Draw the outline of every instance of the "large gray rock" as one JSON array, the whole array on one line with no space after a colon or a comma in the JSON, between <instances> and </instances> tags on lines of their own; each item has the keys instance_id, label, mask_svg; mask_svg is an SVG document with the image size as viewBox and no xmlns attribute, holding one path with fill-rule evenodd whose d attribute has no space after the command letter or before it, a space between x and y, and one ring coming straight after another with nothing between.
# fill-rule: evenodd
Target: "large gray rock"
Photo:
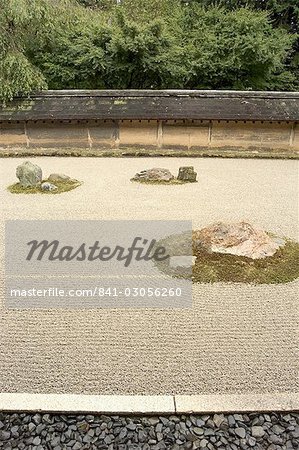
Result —
<instances>
[{"instance_id":1,"label":"large gray rock","mask_svg":"<svg viewBox=\"0 0 299 450\"><path fill-rule=\"evenodd\" d=\"M169 181L173 179L174 179L174 177L168 169L162 168L151 168L153 169L144 170L136 174L133 178L133 180L152 181Z\"/></svg>"},{"instance_id":2,"label":"large gray rock","mask_svg":"<svg viewBox=\"0 0 299 450\"><path fill-rule=\"evenodd\" d=\"M29 187L36 186L41 182L42 178L42 169L38 166L34 164L29 161L26 161L17 167L16 171L16 175L20 182L21 186L25 187Z\"/></svg>"},{"instance_id":3,"label":"large gray rock","mask_svg":"<svg viewBox=\"0 0 299 450\"><path fill-rule=\"evenodd\" d=\"M209 252L214 253L230 254L234 255L247 257L253 259L259 259L271 256L285 243L283 240L271 237L264 231L256 228L247 222L229 223L218 222L201 230L194 232L193 237L195 250L202 249Z\"/></svg>"},{"instance_id":4,"label":"large gray rock","mask_svg":"<svg viewBox=\"0 0 299 450\"><path fill-rule=\"evenodd\" d=\"M180 180L190 182L196 182L197 173L194 171L194 167L192 166L185 166L179 168L178 177L177 176L178 180Z\"/></svg>"}]
</instances>

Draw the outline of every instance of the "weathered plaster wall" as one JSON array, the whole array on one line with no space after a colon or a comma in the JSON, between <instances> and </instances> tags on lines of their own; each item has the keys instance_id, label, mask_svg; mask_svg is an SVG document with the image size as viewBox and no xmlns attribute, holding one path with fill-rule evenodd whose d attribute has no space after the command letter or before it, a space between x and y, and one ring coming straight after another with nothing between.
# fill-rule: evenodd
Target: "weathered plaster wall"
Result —
<instances>
[{"instance_id":1,"label":"weathered plaster wall","mask_svg":"<svg viewBox=\"0 0 299 450\"><path fill-rule=\"evenodd\" d=\"M243 148L299 150L299 124L291 122L234 121L169 120L162 121L152 120L122 120L118 121L108 120L71 120L69 121L33 121L14 123L4 122L0 123L0 148L12 148L16 147L35 148L103 148L122 148L126 147L167 149L176 148L180 149L227 148Z\"/></svg>"}]
</instances>

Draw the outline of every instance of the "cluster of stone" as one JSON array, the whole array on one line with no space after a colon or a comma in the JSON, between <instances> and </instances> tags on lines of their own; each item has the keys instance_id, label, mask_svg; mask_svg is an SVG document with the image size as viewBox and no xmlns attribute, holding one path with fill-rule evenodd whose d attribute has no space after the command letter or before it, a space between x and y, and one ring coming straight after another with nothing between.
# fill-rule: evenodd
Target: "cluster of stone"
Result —
<instances>
[{"instance_id":1,"label":"cluster of stone","mask_svg":"<svg viewBox=\"0 0 299 450\"><path fill-rule=\"evenodd\" d=\"M175 179L175 177L168 169L162 168L153 168L151 169L143 170L135 174L132 180L139 181L153 181L160 182L158 181L168 182ZM194 167L180 167L177 178L179 180L187 182L196 182L197 173L194 171Z\"/></svg>"},{"instance_id":2,"label":"cluster of stone","mask_svg":"<svg viewBox=\"0 0 299 450\"><path fill-rule=\"evenodd\" d=\"M66 415L11 413L0 413L0 448L6 450L18 449L23 450L42 450L46 449L57 450L91 450L95 449L120 450L153 450L167 449L178 450L182 449L223 450L238 450L243 449L264 450L293 450L299 448L299 413L280 413L274 412L265 414L254 413L242 414L176 415L155 417L107 415Z\"/></svg>"},{"instance_id":3,"label":"cluster of stone","mask_svg":"<svg viewBox=\"0 0 299 450\"><path fill-rule=\"evenodd\" d=\"M46 191L54 191L59 188L53 183L61 181L69 181L70 177L66 175L62 174L54 173L48 177L48 181L42 182L42 169L38 165L34 164L29 161L26 161L17 167L16 171L16 175L19 180L21 186L25 188L38 186L41 190Z\"/></svg>"}]
</instances>

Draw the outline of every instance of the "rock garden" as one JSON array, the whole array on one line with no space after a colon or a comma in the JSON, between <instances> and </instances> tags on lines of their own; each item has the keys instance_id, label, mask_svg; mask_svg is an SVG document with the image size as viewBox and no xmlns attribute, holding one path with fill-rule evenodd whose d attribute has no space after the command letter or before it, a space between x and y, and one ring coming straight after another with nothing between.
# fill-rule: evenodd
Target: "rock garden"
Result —
<instances>
[{"instance_id":1,"label":"rock garden","mask_svg":"<svg viewBox=\"0 0 299 450\"><path fill-rule=\"evenodd\" d=\"M187 166L185 167L180 167L178 173L177 178L172 174L169 169L163 168L154 168L141 171L135 174L131 181L148 184L160 184L164 185L179 184L191 183L196 182L197 174L192 166Z\"/></svg>"},{"instance_id":2,"label":"rock garden","mask_svg":"<svg viewBox=\"0 0 299 450\"><path fill-rule=\"evenodd\" d=\"M51 173L47 178L43 178L43 171L39 166L28 161L26 161L17 167L16 171L16 175L19 180L19 182L13 184L8 187L9 192L16 194L58 194L72 190L81 185L80 181L73 179L69 176L61 173Z\"/></svg>"}]
</instances>

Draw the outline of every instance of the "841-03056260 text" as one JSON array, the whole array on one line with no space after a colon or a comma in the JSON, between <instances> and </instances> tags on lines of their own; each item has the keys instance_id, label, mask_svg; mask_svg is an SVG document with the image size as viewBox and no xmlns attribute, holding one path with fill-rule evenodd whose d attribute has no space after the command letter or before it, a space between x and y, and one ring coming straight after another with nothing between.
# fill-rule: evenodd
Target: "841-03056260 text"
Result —
<instances>
[{"instance_id":1,"label":"841-03056260 text","mask_svg":"<svg viewBox=\"0 0 299 450\"><path fill-rule=\"evenodd\" d=\"M54 287L39 289L35 288L25 289L10 289L10 298L19 297L93 297L128 297L132 298L137 297L182 297L182 290L179 286L174 288L168 287L107 287L97 286L91 289L82 289L78 288L70 289L65 289Z\"/></svg>"}]
</instances>

